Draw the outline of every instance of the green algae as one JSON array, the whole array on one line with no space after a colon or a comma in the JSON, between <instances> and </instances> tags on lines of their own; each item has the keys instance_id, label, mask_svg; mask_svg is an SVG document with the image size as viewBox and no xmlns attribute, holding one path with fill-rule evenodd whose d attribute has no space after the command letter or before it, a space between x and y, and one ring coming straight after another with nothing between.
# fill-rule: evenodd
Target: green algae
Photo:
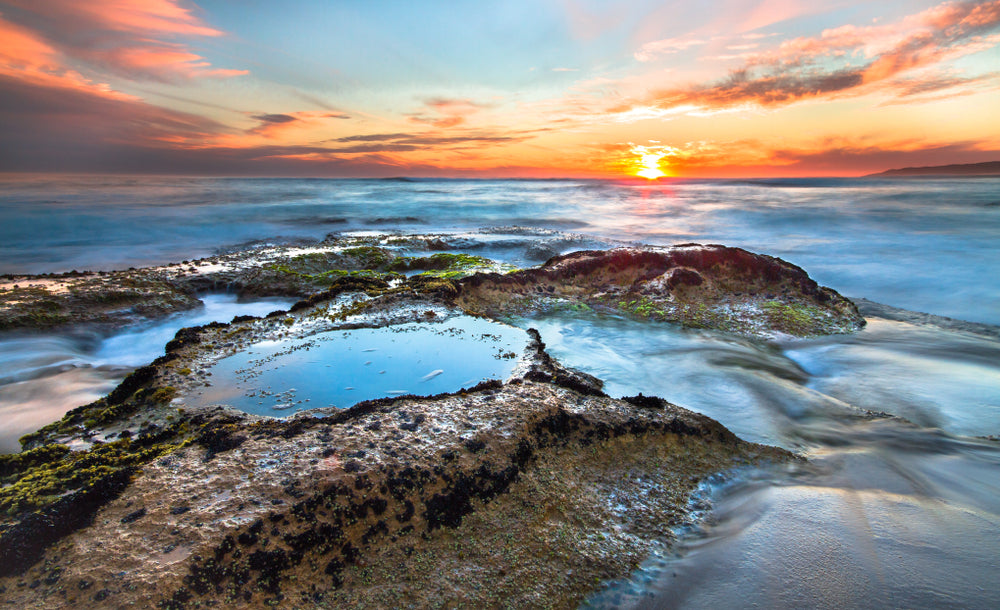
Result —
<instances>
[{"instance_id":1,"label":"green algae","mask_svg":"<svg viewBox=\"0 0 1000 610\"><path fill-rule=\"evenodd\" d=\"M418 275L450 279L460 279L480 271L493 271L501 268L508 270L507 265L501 265L489 258L461 253L440 252L429 256L421 257L399 256L389 265L389 269L400 272L415 271L422 271Z\"/></svg>"},{"instance_id":2,"label":"green algae","mask_svg":"<svg viewBox=\"0 0 1000 610\"><path fill-rule=\"evenodd\" d=\"M50 444L18 453L0 455L0 484L6 485L12 482L12 477L35 467L52 462L61 458L70 451L68 446L61 444Z\"/></svg>"},{"instance_id":3,"label":"green algae","mask_svg":"<svg viewBox=\"0 0 1000 610\"><path fill-rule=\"evenodd\" d=\"M399 270L454 270L481 267L490 267L496 264L493 260L483 257L461 253L440 252L427 257L414 257L404 256L396 258L392 264L392 268Z\"/></svg>"},{"instance_id":4,"label":"green algae","mask_svg":"<svg viewBox=\"0 0 1000 610\"><path fill-rule=\"evenodd\" d=\"M357 246L338 251L306 253L264 264L257 275L249 281L246 288L248 292L264 294L290 294L305 295L328 289L337 285L339 281L346 278L383 280L388 281L402 277L388 268L396 258L390 251L372 246Z\"/></svg>"},{"instance_id":5,"label":"green algae","mask_svg":"<svg viewBox=\"0 0 1000 610\"><path fill-rule=\"evenodd\" d=\"M23 457L2 456L4 467L11 466L11 473L2 478L5 485L0 489L0 511L12 516L39 509L54 502L66 493L93 485L96 481L125 468L139 466L175 450L182 444L176 440L179 433L187 427L184 423L178 423L155 435L143 435L135 440L127 438L112 442L96 444L86 451L69 451L65 445L48 445L14 455Z\"/></svg>"},{"instance_id":6,"label":"green algae","mask_svg":"<svg viewBox=\"0 0 1000 610\"><path fill-rule=\"evenodd\" d=\"M768 301L761 304L761 308L770 326L779 331L798 336L805 336L818 333L817 321L825 319L824 313L815 305L795 303L790 304L778 301Z\"/></svg>"},{"instance_id":7,"label":"green algae","mask_svg":"<svg viewBox=\"0 0 1000 610\"><path fill-rule=\"evenodd\" d=\"M391 277L395 274L386 274L370 269L354 269L350 270L340 269L330 269L313 273L304 272L285 264L274 263L265 265L263 269L294 277L302 280L306 283L318 287L328 287L333 285L338 279L346 277L385 278Z\"/></svg>"},{"instance_id":8,"label":"green algae","mask_svg":"<svg viewBox=\"0 0 1000 610\"><path fill-rule=\"evenodd\" d=\"M640 298L628 300L620 300L617 304L620 309L642 318L657 318L661 319L667 317L667 311L663 309L661 305L644 296Z\"/></svg>"},{"instance_id":9,"label":"green algae","mask_svg":"<svg viewBox=\"0 0 1000 610\"><path fill-rule=\"evenodd\" d=\"M351 257L358 261L360 267L367 269L382 269L387 267L396 258L394 254L385 249L373 246L358 246L343 250L343 254Z\"/></svg>"}]
</instances>

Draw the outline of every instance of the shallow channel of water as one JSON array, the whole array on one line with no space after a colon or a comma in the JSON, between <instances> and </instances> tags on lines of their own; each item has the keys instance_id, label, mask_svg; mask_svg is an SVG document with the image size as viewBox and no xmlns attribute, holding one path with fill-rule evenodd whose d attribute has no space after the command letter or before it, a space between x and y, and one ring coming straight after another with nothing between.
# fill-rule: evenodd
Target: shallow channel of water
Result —
<instances>
[{"instance_id":1,"label":"shallow channel of water","mask_svg":"<svg viewBox=\"0 0 1000 610\"><path fill-rule=\"evenodd\" d=\"M265 299L242 302L234 295L211 294L200 297L203 303L201 308L149 324L124 329L108 336L83 329L74 329L68 333L12 334L0 337L0 423L0 454L20 451L18 437L59 419L71 409L91 402L107 394L134 368L148 363L163 354L164 346L180 328L230 320L237 315L263 316L272 311L287 308L293 301L286 299Z\"/></svg>"},{"instance_id":2,"label":"shallow channel of water","mask_svg":"<svg viewBox=\"0 0 1000 610\"><path fill-rule=\"evenodd\" d=\"M993 585L1000 566L1000 443L981 436L1000 434L1000 343L991 338L874 318L860 334L766 343L607 317L562 315L519 321L539 328L551 354L562 362L601 376L610 395L652 393L713 417L745 439L784 446L809 458L808 464L738 473L707 495L713 505L708 521L693 531L682 532L676 545L654 556L629 580L613 583L585 603L587 608L731 608L1000 607L1000 591ZM909 419L868 419L864 411L888 412Z\"/></svg>"}]
</instances>

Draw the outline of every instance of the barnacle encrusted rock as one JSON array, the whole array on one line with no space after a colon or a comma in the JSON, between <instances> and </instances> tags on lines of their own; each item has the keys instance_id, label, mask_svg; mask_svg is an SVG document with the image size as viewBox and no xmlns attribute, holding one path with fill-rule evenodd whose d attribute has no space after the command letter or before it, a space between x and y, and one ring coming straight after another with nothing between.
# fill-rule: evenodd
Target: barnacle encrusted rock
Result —
<instances>
[{"instance_id":1,"label":"barnacle encrusted rock","mask_svg":"<svg viewBox=\"0 0 1000 610\"><path fill-rule=\"evenodd\" d=\"M436 396L404 396L363 402L345 410L315 409L284 420L246 414L226 407L198 406L186 397L210 383L210 365L264 340L277 341L328 331L436 320L470 313L502 318L544 308L586 308L761 337L853 331L864 323L853 304L784 261L734 248L694 245L578 252L552 258L539 268L509 273L467 273L490 266L488 260L463 255L393 256L382 246L353 246L323 253L280 252L247 268L207 271L186 279L167 269L161 279L184 295L205 278L232 278L245 292L307 294L288 311L180 330L157 361L136 370L111 394L22 439L25 452L0 458L0 602L13 607L48 608L123 606L182 608L215 604L361 607L456 606L574 607L601 582L625 575L688 517L689 502L700 481L714 473L754 463L793 459L786 451L740 441L721 424L652 396L613 398L603 393L601 380L551 359L535 330L511 378ZM326 267L348 261L352 268L340 274Z\"/></svg>"},{"instance_id":2,"label":"barnacle encrusted rock","mask_svg":"<svg viewBox=\"0 0 1000 610\"><path fill-rule=\"evenodd\" d=\"M478 274L459 281L461 292L456 302L465 309L499 317L572 304L659 321L672 322L695 328L709 328L756 337L769 337L779 333L802 336L852 332L864 327L864 320L853 303L830 288L821 287L800 268L776 258L726 246L689 244L667 248L624 248L602 251L582 251L554 257L539 267L506 274Z\"/></svg>"},{"instance_id":3,"label":"barnacle encrusted rock","mask_svg":"<svg viewBox=\"0 0 1000 610\"><path fill-rule=\"evenodd\" d=\"M548 356L536 331L513 377L447 395L373 400L323 417L301 416L281 421L212 408L186 416L189 441L178 428L174 451L118 476L124 479L77 529L0 577L0 600L21 608L58 608L136 604L145 607L184 608L211 602L252 606L325 604L335 607L392 607L401 604L494 606L498 605L573 607L602 580L623 576L687 517L688 500L700 480L713 473L763 460L785 460L791 456L781 450L743 442L715 421L650 396L616 400L603 393L598 379L563 367ZM265 319L192 332L148 378L153 386L172 373L167 365L195 364L203 341L247 324L265 326ZM35 526L29 515L0 534L4 544ZM167 407L151 405L140 418ZM64 448L50 451L57 460Z\"/></svg>"}]
</instances>

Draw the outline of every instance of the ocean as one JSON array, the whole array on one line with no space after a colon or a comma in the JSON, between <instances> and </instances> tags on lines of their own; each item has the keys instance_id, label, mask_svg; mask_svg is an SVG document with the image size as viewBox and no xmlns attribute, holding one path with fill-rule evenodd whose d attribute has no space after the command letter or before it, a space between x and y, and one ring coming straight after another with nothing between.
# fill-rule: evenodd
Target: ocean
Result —
<instances>
[{"instance_id":1,"label":"ocean","mask_svg":"<svg viewBox=\"0 0 1000 610\"><path fill-rule=\"evenodd\" d=\"M398 230L414 232L464 231L501 226L541 227L616 241L663 245L690 242L726 244L776 256L805 268L814 279L843 293L908 309L977 322L1000 324L1000 255L1000 178L927 180L823 179L679 181L664 182L552 180L369 180L88 177L49 178L25 176L0 179L0 274L115 269L204 257L224 249L266 240L316 240L331 232Z\"/></svg>"},{"instance_id":2,"label":"ocean","mask_svg":"<svg viewBox=\"0 0 1000 610\"><path fill-rule=\"evenodd\" d=\"M0 179L0 274L119 269L193 259L264 243L311 243L333 233L444 233L471 252L520 266L538 264L534 243L561 251L631 244L719 243L780 257L848 297L978 324L965 325L931 317L870 315L866 329L853 335L763 342L579 312L533 316L515 323L537 328L556 359L602 378L610 395L654 394L715 418L745 439L783 446L810 459L792 468L729 473L702 486L705 519L677 532L677 543L654 554L631 578L609 584L584 604L588 607L708 608L1000 607L1000 592L994 584L1000 561L1000 227L1000 179L839 179L618 181L557 180L342 180L19 176ZM211 294L203 309L108 336L86 331L0 337L0 451L16 451L16 438L109 391L129 370L162 354L163 344L179 327L288 307L285 300L241 302L231 295ZM849 414L856 408L899 415L901 419L859 420Z\"/></svg>"}]
</instances>

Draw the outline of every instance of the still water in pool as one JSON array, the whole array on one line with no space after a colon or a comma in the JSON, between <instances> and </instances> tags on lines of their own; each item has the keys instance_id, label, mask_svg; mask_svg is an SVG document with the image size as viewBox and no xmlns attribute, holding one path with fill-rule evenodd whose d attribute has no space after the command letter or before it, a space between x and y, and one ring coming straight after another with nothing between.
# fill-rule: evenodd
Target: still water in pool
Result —
<instances>
[{"instance_id":1,"label":"still water in pool","mask_svg":"<svg viewBox=\"0 0 1000 610\"><path fill-rule=\"evenodd\" d=\"M403 394L430 395L467 388L487 379L506 379L529 341L525 331L507 325L467 316L455 316L442 322L410 323L384 327L329 331L301 338L260 342L239 353L221 360L211 368L211 384L192 400L193 404L226 404L249 413L282 417L301 410L324 407L346 408L360 401Z\"/></svg>"}]
</instances>

